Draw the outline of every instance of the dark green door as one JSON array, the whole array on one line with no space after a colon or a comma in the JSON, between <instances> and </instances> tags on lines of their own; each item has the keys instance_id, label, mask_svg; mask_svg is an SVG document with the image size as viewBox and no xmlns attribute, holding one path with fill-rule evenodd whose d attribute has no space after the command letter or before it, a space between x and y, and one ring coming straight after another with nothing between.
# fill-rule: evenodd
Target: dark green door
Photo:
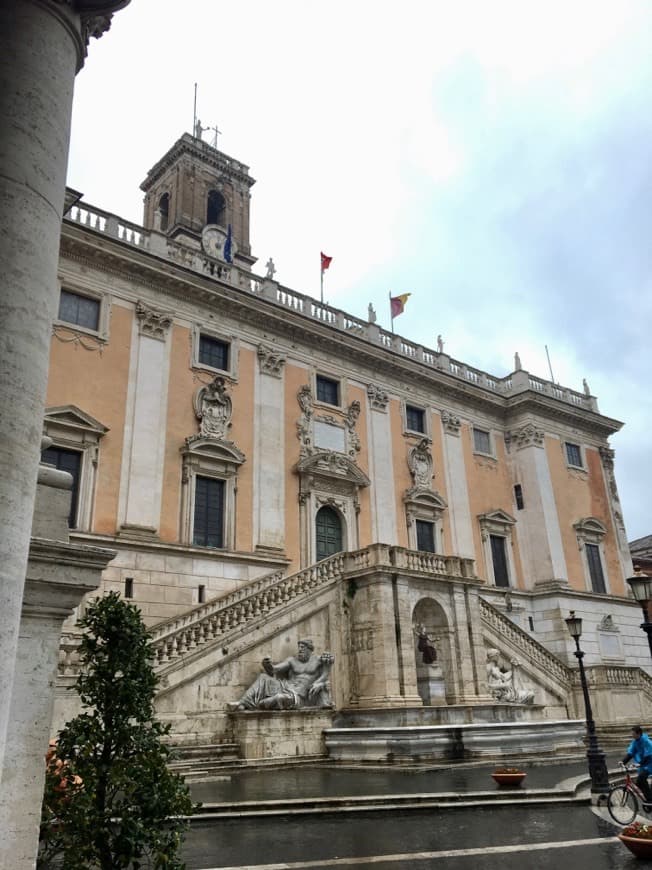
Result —
<instances>
[{"instance_id":1,"label":"dark green door","mask_svg":"<svg viewBox=\"0 0 652 870\"><path fill-rule=\"evenodd\" d=\"M331 507L325 506L318 511L316 517L316 559L319 561L339 552L343 549L342 537L342 527L340 518L337 512Z\"/></svg>"}]
</instances>

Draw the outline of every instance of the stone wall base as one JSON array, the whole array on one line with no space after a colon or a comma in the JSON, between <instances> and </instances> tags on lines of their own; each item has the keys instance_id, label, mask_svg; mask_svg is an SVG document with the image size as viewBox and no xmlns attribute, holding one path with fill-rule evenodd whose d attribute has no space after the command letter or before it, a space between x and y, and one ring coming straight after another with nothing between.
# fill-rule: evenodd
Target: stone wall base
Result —
<instances>
[{"instance_id":1,"label":"stone wall base","mask_svg":"<svg viewBox=\"0 0 652 870\"><path fill-rule=\"evenodd\" d=\"M247 711L230 713L229 717L233 740L239 744L241 757L245 759L258 759L326 755L324 730L332 727L334 715L334 711L319 709L284 711Z\"/></svg>"}]
</instances>

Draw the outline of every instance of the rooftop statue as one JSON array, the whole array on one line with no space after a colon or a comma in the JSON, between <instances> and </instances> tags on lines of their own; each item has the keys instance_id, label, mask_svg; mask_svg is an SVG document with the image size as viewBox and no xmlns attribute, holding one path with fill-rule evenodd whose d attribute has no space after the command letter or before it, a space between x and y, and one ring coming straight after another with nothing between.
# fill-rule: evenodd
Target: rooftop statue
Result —
<instances>
[{"instance_id":1,"label":"rooftop statue","mask_svg":"<svg viewBox=\"0 0 652 870\"><path fill-rule=\"evenodd\" d=\"M229 706L238 711L251 710L281 710L307 708L329 708L333 706L330 693L328 678L334 659L332 654L325 652L320 655L314 654L314 646L311 640L300 640L298 644L297 656L292 656L277 664L273 663L270 657L263 658L262 665L263 671L238 701Z\"/></svg>"}]
</instances>

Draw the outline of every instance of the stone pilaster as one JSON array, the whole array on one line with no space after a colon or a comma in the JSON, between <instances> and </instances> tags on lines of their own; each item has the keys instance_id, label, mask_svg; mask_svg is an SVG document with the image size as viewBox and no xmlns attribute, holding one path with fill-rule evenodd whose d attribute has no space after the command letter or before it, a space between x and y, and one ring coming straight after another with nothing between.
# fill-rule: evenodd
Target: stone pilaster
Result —
<instances>
[{"instance_id":1,"label":"stone pilaster","mask_svg":"<svg viewBox=\"0 0 652 870\"><path fill-rule=\"evenodd\" d=\"M86 38L99 35L108 27L111 12L129 1L96 3L90 16L87 2L42 0L0 1L0 164L3 180L0 202L0 267L3 278L0 300L0 468L0 612L3 618L0 633L0 771L3 761L34 500L47 375L51 327L57 304L56 278L75 73L83 64Z\"/></svg>"}]
</instances>

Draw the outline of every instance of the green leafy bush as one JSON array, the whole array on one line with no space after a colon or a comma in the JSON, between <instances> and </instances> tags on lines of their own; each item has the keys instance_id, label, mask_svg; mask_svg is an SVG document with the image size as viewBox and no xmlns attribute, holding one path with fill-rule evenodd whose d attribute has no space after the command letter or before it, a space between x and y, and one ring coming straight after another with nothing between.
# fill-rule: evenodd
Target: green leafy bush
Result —
<instances>
[{"instance_id":1,"label":"green leafy bush","mask_svg":"<svg viewBox=\"0 0 652 870\"><path fill-rule=\"evenodd\" d=\"M152 665L153 656L148 634L137 608L125 602L114 592L94 601L79 624L85 629L80 648L81 671L75 686L85 710L65 725L48 760L42 818L39 867L59 866L59 860L67 870L138 868L181 870L185 866L177 856L187 822L181 816L192 814L194 807L183 781L168 770L169 749L162 740L169 729L156 720L153 705L157 681Z\"/></svg>"}]
</instances>

